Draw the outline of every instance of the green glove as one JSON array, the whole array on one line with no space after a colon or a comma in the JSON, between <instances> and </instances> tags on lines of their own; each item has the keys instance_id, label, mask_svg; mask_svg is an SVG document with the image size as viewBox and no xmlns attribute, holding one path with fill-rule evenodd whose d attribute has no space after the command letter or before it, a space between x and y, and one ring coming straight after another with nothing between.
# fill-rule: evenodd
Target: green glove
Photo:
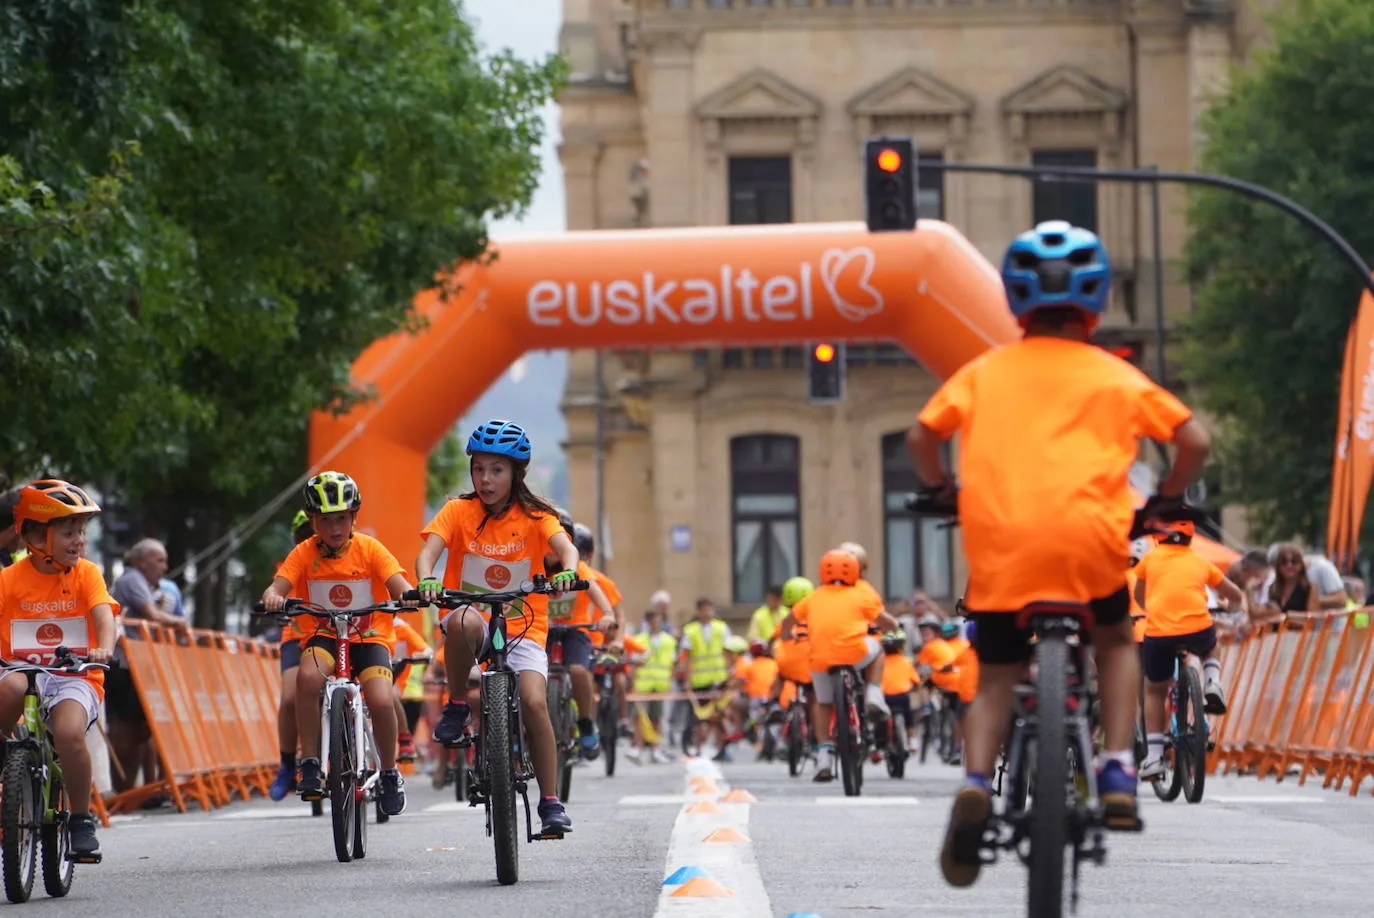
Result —
<instances>
[{"instance_id":1,"label":"green glove","mask_svg":"<svg viewBox=\"0 0 1374 918\"><path fill-rule=\"evenodd\" d=\"M575 571L567 570L563 570L554 574L551 578L551 584L557 588L565 588L571 585L577 579Z\"/></svg>"},{"instance_id":2,"label":"green glove","mask_svg":"<svg viewBox=\"0 0 1374 918\"><path fill-rule=\"evenodd\" d=\"M443 589L441 581L436 578L430 577L419 581L417 588L421 593L431 592L436 593L441 593Z\"/></svg>"},{"instance_id":3,"label":"green glove","mask_svg":"<svg viewBox=\"0 0 1374 918\"><path fill-rule=\"evenodd\" d=\"M1352 623L1355 628L1365 628L1369 626L1370 616L1368 612L1358 612L1353 615L1353 621Z\"/></svg>"}]
</instances>

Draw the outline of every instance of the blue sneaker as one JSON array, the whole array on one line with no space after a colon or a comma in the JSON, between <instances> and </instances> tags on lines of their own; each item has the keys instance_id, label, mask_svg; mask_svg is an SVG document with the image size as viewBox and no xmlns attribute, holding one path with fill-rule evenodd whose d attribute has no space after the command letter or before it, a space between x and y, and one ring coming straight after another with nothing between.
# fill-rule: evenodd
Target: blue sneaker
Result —
<instances>
[{"instance_id":1,"label":"blue sneaker","mask_svg":"<svg viewBox=\"0 0 1374 918\"><path fill-rule=\"evenodd\" d=\"M381 810L385 815L392 817L401 815L406 807L406 796L404 790L404 782L398 770L393 768L381 771L379 778L379 786L378 802Z\"/></svg>"},{"instance_id":2,"label":"blue sneaker","mask_svg":"<svg viewBox=\"0 0 1374 918\"><path fill-rule=\"evenodd\" d=\"M594 761L599 757L600 751L599 735L595 732L590 733L579 736L578 743L581 749L583 757L588 761Z\"/></svg>"},{"instance_id":3,"label":"blue sneaker","mask_svg":"<svg viewBox=\"0 0 1374 918\"><path fill-rule=\"evenodd\" d=\"M434 730L434 740L446 746L455 746L463 737L470 719L470 713L469 706L465 703L450 702L445 705L441 717Z\"/></svg>"},{"instance_id":4,"label":"blue sneaker","mask_svg":"<svg viewBox=\"0 0 1374 918\"><path fill-rule=\"evenodd\" d=\"M1128 769L1114 759L1109 759L1097 769L1098 793L1103 805L1103 821L1106 828L1117 831L1139 831L1144 827L1138 813L1137 794L1139 778L1135 768Z\"/></svg>"},{"instance_id":5,"label":"blue sneaker","mask_svg":"<svg viewBox=\"0 0 1374 918\"><path fill-rule=\"evenodd\" d=\"M281 764L269 789L270 800L281 801L289 794L296 789L296 771L294 767Z\"/></svg>"},{"instance_id":6,"label":"blue sneaker","mask_svg":"<svg viewBox=\"0 0 1374 918\"><path fill-rule=\"evenodd\" d=\"M562 802L556 798L545 798L540 801L537 807L537 812L541 822L541 833L548 835L559 835L572 831L572 823Z\"/></svg>"}]
</instances>

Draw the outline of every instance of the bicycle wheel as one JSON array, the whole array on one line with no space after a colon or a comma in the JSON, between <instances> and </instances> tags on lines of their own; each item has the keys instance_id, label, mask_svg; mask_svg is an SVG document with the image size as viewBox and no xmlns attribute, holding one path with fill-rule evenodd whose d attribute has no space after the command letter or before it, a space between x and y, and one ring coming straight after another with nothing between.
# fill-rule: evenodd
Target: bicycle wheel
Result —
<instances>
[{"instance_id":1,"label":"bicycle wheel","mask_svg":"<svg viewBox=\"0 0 1374 918\"><path fill-rule=\"evenodd\" d=\"M323 816L324 809L323 806L323 800L318 799L310 801L312 817L319 817Z\"/></svg>"},{"instance_id":2,"label":"bicycle wheel","mask_svg":"<svg viewBox=\"0 0 1374 918\"><path fill-rule=\"evenodd\" d=\"M65 790L60 780L54 777L51 784L50 799L53 816L50 821L45 818L41 831L41 858L44 889L50 897L59 898L66 896L71 889L75 864L68 859L69 847L69 837L66 819L70 809Z\"/></svg>"},{"instance_id":3,"label":"bicycle wheel","mask_svg":"<svg viewBox=\"0 0 1374 918\"><path fill-rule=\"evenodd\" d=\"M518 881L519 846L513 744L514 675L501 672L485 676L482 683L483 701L483 767L487 787L490 827L494 842L497 878L500 885L512 885Z\"/></svg>"},{"instance_id":4,"label":"bicycle wheel","mask_svg":"<svg viewBox=\"0 0 1374 918\"><path fill-rule=\"evenodd\" d=\"M1188 803L1195 804L1202 800L1205 786L1207 730L1203 709L1203 695L1200 681L1194 669L1188 665L1181 665L1177 684L1176 769L1182 776L1183 794ZM1186 749L1186 755L1179 754Z\"/></svg>"},{"instance_id":5,"label":"bicycle wheel","mask_svg":"<svg viewBox=\"0 0 1374 918\"><path fill-rule=\"evenodd\" d=\"M1035 788L1030 823L1029 885L1028 911L1030 918L1061 918L1063 911L1063 892L1065 849L1068 842L1068 803L1069 785L1067 764L1066 697L1066 675L1069 666L1068 649L1063 635L1054 632L1040 635L1037 643Z\"/></svg>"},{"instance_id":6,"label":"bicycle wheel","mask_svg":"<svg viewBox=\"0 0 1374 918\"><path fill-rule=\"evenodd\" d=\"M353 748L352 724L353 716L352 702L344 699L342 692L330 710L330 736L328 788L331 810L334 845L337 859L341 862L349 862L353 859L354 823L359 811L356 798L356 777L354 773L356 752Z\"/></svg>"},{"instance_id":7,"label":"bicycle wheel","mask_svg":"<svg viewBox=\"0 0 1374 918\"><path fill-rule=\"evenodd\" d=\"M459 748L456 761L454 783L456 801L462 803L469 802L469 786L471 746Z\"/></svg>"},{"instance_id":8,"label":"bicycle wheel","mask_svg":"<svg viewBox=\"0 0 1374 918\"><path fill-rule=\"evenodd\" d=\"M608 778L614 776L618 741L618 722L616 716L615 696L613 692L603 696L599 705L597 729L600 735L601 751L605 766L605 773Z\"/></svg>"},{"instance_id":9,"label":"bicycle wheel","mask_svg":"<svg viewBox=\"0 0 1374 918\"><path fill-rule=\"evenodd\" d=\"M795 777L800 773L806 750L806 727L805 723L806 713L804 707L798 704L789 705L787 717L787 758L789 775Z\"/></svg>"},{"instance_id":10,"label":"bicycle wheel","mask_svg":"<svg viewBox=\"0 0 1374 918\"><path fill-rule=\"evenodd\" d=\"M861 792L861 780L858 772L860 765L859 739L852 716L853 699L850 674L844 671L835 680L835 700L834 709L836 746L845 796L859 796Z\"/></svg>"},{"instance_id":11,"label":"bicycle wheel","mask_svg":"<svg viewBox=\"0 0 1374 918\"><path fill-rule=\"evenodd\" d=\"M34 751L12 744L8 749L0 780L3 784L3 798L0 802L0 829L3 833L2 857L3 865L3 879L6 896L12 903L26 902L30 897L34 883L37 857L39 820L33 765Z\"/></svg>"},{"instance_id":12,"label":"bicycle wheel","mask_svg":"<svg viewBox=\"0 0 1374 918\"><path fill-rule=\"evenodd\" d=\"M921 724L919 748L919 762L924 765L933 740L934 728L931 710L923 710L921 716Z\"/></svg>"}]
</instances>

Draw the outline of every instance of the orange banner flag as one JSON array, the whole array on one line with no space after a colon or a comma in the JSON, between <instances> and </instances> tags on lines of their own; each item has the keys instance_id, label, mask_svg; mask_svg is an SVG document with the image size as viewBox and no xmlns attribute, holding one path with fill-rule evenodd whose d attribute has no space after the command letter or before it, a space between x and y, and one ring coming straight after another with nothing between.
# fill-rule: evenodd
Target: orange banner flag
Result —
<instances>
[{"instance_id":1,"label":"orange banner flag","mask_svg":"<svg viewBox=\"0 0 1374 918\"><path fill-rule=\"evenodd\" d=\"M1366 290L1361 297L1358 315L1349 332L1340 387L1338 419L1333 466L1332 499L1328 523L1328 555L1343 569L1351 569L1357 552L1364 511L1374 477L1374 297Z\"/></svg>"}]
</instances>

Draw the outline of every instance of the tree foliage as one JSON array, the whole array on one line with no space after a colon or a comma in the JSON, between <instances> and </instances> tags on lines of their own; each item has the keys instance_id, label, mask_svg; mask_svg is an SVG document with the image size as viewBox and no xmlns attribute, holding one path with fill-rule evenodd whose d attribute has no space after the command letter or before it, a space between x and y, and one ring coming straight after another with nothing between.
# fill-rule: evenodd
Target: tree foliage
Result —
<instances>
[{"instance_id":1,"label":"tree foliage","mask_svg":"<svg viewBox=\"0 0 1374 918\"><path fill-rule=\"evenodd\" d=\"M1338 385L1346 332L1361 292L1357 276L1335 250L1298 220L1256 200L1209 189L1194 196L1190 216L1193 233L1186 256L1196 295L1196 310L1184 325L1183 370L1205 406L1220 419L1217 453L1225 471L1227 497L1253 507L1257 534L1264 539L1299 535L1315 542L1323 531L1329 495ZM1362 0L1297 0L1271 21L1275 46L1234 75L1226 95L1210 108L1203 122L1207 140L1201 168L1263 185L1291 198L1324 219L1362 253L1374 253L1374 226L1367 217L1374 197L1374 125L1363 106L1374 94L1374 71L1367 66L1369 48L1374 41L1374 5Z\"/></svg>"},{"instance_id":2,"label":"tree foliage","mask_svg":"<svg viewBox=\"0 0 1374 918\"><path fill-rule=\"evenodd\" d=\"M470 489L469 462L466 452L466 437L463 431L456 429L448 434L435 448L428 457L427 470L426 500L428 506L437 507L450 498Z\"/></svg>"},{"instance_id":3,"label":"tree foliage","mask_svg":"<svg viewBox=\"0 0 1374 918\"><path fill-rule=\"evenodd\" d=\"M0 400L0 470L65 474L111 487L147 509L147 529L192 546L204 544L301 473L308 413L319 406L342 409L367 396L350 385L348 365L370 342L411 322L410 298L446 266L484 252L486 219L523 208L535 187L542 107L558 86L561 63L484 54L454 0L235 0L29 0L0 15L0 296L0 355L8 397Z\"/></svg>"}]
</instances>

